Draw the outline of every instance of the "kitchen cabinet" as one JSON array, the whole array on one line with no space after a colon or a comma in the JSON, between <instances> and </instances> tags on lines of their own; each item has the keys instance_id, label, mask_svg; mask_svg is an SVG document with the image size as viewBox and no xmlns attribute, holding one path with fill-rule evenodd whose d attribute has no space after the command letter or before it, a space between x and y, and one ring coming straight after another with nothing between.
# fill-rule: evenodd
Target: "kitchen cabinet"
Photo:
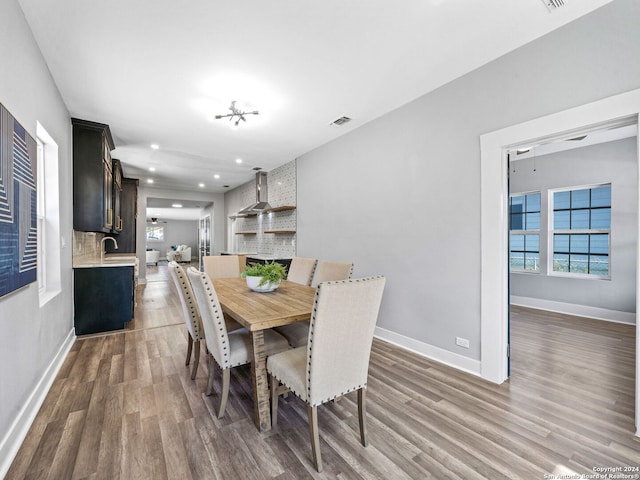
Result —
<instances>
[{"instance_id":1,"label":"kitchen cabinet","mask_svg":"<svg viewBox=\"0 0 640 480\"><path fill-rule=\"evenodd\" d=\"M123 329L128 321L132 320L134 313L134 266L104 266L106 267L74 268L74 323L76 335L81 335Z\"/></svg>"},{"instance_id":2,"label":"kitchen cabinet","mask_svg":"<svg viewBox=\"0 0 640 480\"><path fill-rule=\"evenodd\" d=\"M274 262L278 263L282 265L288 270L291 263L292 258L268 258L259 256L255 256L247 255L246 259L246 263L249 264L253 263L258 264L264 264Z\"/></svg>"},{"instance_id":3,"label":"kitchen cabinet","mask_svg":"<svg viewBox=\"0 0 640 480\"><path fill-rule=\"evenodd\" d=\"M112 194L112 198L114 221L112 231L115 233L120 233L123 228L123 222L121 214L121 206L122 182L123 175L122 172L122 168L119 160L113 158L112 162L113 170Z\"/></svg>"},{"instance_id":4,"label":"kitchen cabinet","mask_svg":"<svg viewBox=\"0 0 640 480\"><path fill-rule=\"evenodd\" d=\"M119 249L115 250L112 242L107 242L106 247L107 253L135 253L136 251L137 205L137 195L139 180L122 177L122 188L120 192L119 206L120 208L120 221L121 229L117 235L110 235L117 239Z\"/></svg>"},{"instance_id":5,"label":"kitchen cabinet","mask_svg":"<svg viewBox=\"0 0 640 480\"><path fill-rule=\"evenodd\" d=\"M110 151L114 149L113 139L108 125L72 118L73 132L73 229L80 231L111 233L114 225L113 198L113 169Z\"/></svg>"}]
</instances>

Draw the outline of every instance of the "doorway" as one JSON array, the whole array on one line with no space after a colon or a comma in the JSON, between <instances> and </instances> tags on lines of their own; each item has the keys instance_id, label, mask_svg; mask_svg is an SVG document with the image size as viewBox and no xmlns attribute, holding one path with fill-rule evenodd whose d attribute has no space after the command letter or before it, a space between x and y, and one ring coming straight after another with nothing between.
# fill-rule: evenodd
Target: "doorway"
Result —
<instances>
[{"instance_id":1,"label":"doorway","mask_svg":"<svg viewBox=\"0 0 640 480\"><path fill-rule=\"evenodd\" d=\"M518 145L535 144L571 138L581 133L638 122L640 111L640 89L629 92L486 134L481 136L481 353L481 377L496 383L501 383L507 378L508 312L508 262L505 253L508 248L507 221L508 217L507 202L508 195L507 152ZM640 407L638 391L640 382L636 382L636 429L640 418ZM640 311L638 304L640 282L636 281L636 312ZM638 373L638 352L636 351L636 377ZM636 341L636 350L640 346L640 341Z\"/></svg>"},{"instance_id":2,"label":"doorway","mask_svg":"<svg viewBox=\"0 0 640 480\"><path fill-rule=\"evenodd\" d=\"M637 124L576 135L567 140L535 145L520 146L509 151L509 284L509 308L522 307L572 316L635 325L636 286L637 218ZM509 368L513 357L519 353L510 347Z\"/></svg>"}]
</instances>

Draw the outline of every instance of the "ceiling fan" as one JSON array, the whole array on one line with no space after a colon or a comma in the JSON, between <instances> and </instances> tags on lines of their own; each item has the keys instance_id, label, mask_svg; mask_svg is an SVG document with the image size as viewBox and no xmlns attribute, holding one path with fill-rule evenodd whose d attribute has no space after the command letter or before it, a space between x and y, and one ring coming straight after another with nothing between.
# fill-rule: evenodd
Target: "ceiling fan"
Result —
<instances>
[{"instance_id":1,"label":"ceiling fan","mask_svg":"<svg viewBox=\"0 0 640 480\"><path fill-rule=\"evenodd\" d=\"M241 120L245 122L247 121L244 115L258 115L260 111L256 110L250 111L246 111L242 109L235 104L237 103L234 99L229 107L230 113L222 115L215 115L215 119L220 119L224 118L229 117L229 121L233 121L234 118L237 117L236 121L233 123L236 128Z\"/></svg>"}]
</instances>

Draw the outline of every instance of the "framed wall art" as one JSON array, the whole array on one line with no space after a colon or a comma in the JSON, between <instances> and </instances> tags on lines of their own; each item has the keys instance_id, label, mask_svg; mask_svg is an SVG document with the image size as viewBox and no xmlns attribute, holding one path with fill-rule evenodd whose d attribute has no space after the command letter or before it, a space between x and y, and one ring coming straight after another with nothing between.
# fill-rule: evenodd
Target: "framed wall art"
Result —
<instances>
[{"instance_id":1,"label":"framed wall art","mask_svg":"<svg viewBox=\"0 0 640 480\"><path fill-rule=\"evenodd\" d=\"M15 118L0 103L0 298L37 280L37 196L36 181L37 147L36 142Z\"/></svg>"}]
</instances>

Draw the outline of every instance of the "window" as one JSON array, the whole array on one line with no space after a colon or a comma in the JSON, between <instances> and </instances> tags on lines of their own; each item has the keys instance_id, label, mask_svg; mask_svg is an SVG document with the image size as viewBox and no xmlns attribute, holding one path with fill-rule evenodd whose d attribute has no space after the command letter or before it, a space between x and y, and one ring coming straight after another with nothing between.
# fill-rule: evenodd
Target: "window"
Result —
<instances>
[{"instance_id":1,"label":"window","mask_svg":"<svg viewBox=\"0 0 640 480\"><path fill-rule=\"evenodd\" d=\"M39 291L42 293L46 288L46 267L45 256L46 252L45 248L46 242L46 200L44 158L44 145L40 138L36 138L37 146L37 275Z\"/></svg>"},{"instance_id":2,"label":"window","mask_svg":"<svg viewBox=\"0 0 640 480\"><path fill-rule=\"evenodd\" d=\"M146 236L147 240L154 240L163 241L164 239L164 233L163 228L165 227L157 226L147 226L146 229Z\"/></svg>"},{"instance_id":3,"label":"window","mask_svg":"<svg viewBox=\"0 0 640 480\"><path fill-rule=\"evenodd\" d=\"M514 195L510 197L510 269L517 271L527 271L538 272L540 261L540 223L541 195L539 191L534 193Z\"/></svg>"},{"instance_id":4,"label":"window","mask_svg":"<svg viewBox=\"0 0 640 480\"><path fill-rule=\"evenodd\" d=\"M39 295L39 302L41 307L61 292L61 248L65 246L65 241L60 232L58 145L38 121L36 127L37 153L37 226L38 230L37 241L37 260Z\"/></svg>"},{"instance_id":5,"label":"window","mask_svg":"<svg viewBox=\"0 0 640 480\"><path fill-rule=\"evenodd\" d=\"M611 185L603 185L594 187L565 190L552 192L553 204L552 235L553 263L552 272L561 273L602 277L610 277L609 255L610 247L611 205Z\"/></svg>"}]
</instances>

